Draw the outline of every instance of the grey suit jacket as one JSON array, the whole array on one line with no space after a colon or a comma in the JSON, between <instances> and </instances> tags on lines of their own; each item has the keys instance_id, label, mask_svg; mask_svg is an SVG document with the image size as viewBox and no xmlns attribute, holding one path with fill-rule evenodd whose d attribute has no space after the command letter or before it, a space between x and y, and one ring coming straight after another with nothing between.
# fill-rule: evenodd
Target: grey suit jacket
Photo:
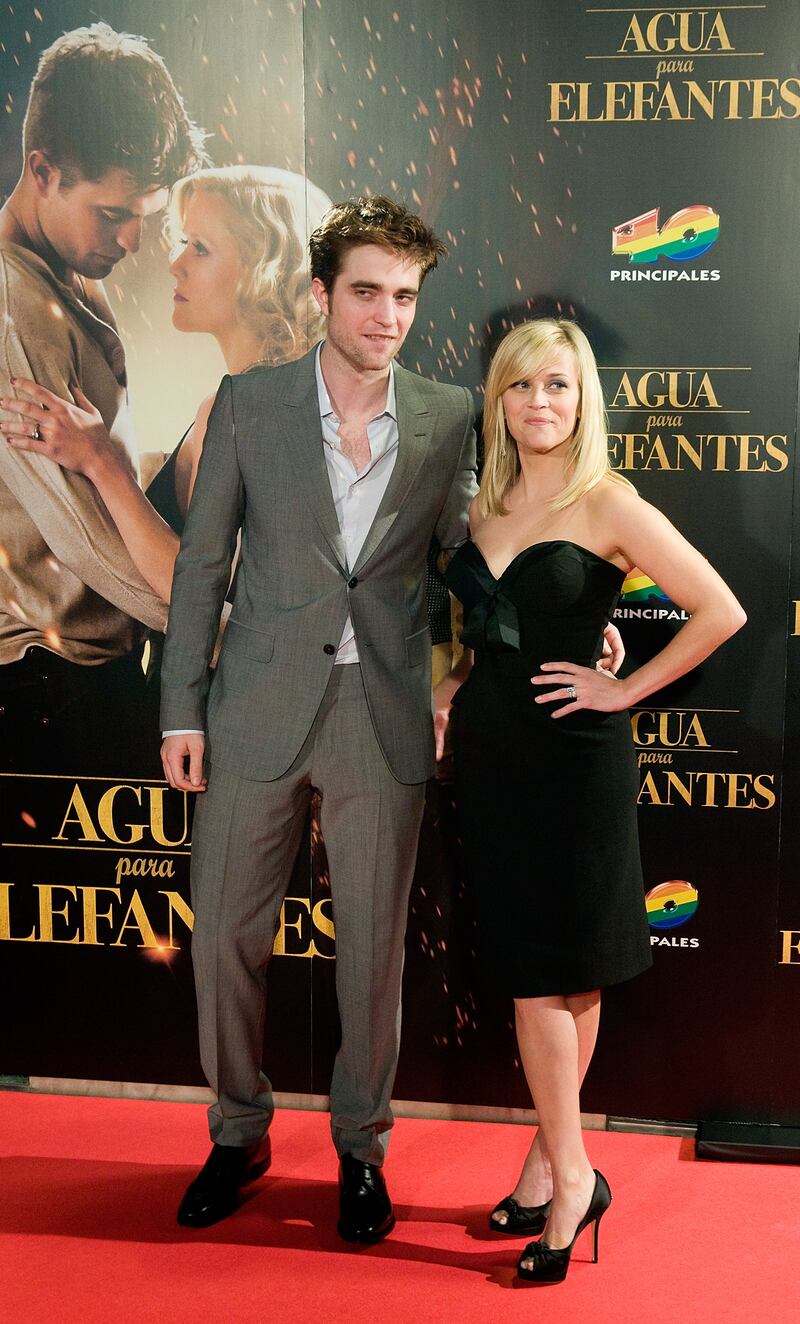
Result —
<instances>
[{"instance_id":1,"label":"grey suit jacket","mask_svg":"<svg viewBox=\"0 0 800 1324\"><path fill-rule=\"evenodd\" d=\"M395 379L399 432L398 459L356 564L348 571L325 463L312 351L298 362L224 378L209 421L197 479L176 564L162 670L161 729L206 729L208 759L253 780L273 780L288 769L302 746L324 694L348 610L353 623L367 698L377 739L394 777L406 784L425 780L434 769L430 679L431 644L425 605L425 560L434 532L443 547L454 547L466 537L468 504L475 490L475 442L471 396L465 388L432 383L397 366ZM239 528L241 551L232 610L214 676L209 670Z\"/></svg>"}]
</instances>

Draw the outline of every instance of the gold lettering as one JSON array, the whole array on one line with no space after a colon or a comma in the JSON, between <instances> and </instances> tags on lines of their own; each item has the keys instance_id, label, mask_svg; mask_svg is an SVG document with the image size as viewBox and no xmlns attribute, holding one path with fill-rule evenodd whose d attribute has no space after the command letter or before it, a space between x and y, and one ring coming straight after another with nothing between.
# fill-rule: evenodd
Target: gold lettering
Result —
<instances>
[{"instance_id":1,"label":"gold lettering","mask_svg":"<svg viewBox=\"0 0 800 1324\"><path fill-rule=\"evenodd\" d=\"M54 840L66 840L66 835L64 830L68 823L79 825L83 831L83 835L80 839L86 842L100 843L102 839L94 826L79 785L76 783L58 834L55 836ZM71 817L71 812L74 812L75 817Z\"/></svg>"},{"instance_id":2,"label":"gold lettering","mask_svg":"<svg viewBox=\"0 0 800 1324\"><path fill-rule=\"evenodd\" d=\"M98 937L97 928L97 920L103 920L111 924L113 917L111 908L101 914L97 909L97 895L102 892L112 895L116 901L120 901L120 894L115 888L108 886L82 886L80 890L82 894L83 924L83 944L88 945L103 945Z\"/></svg>"},{"instance_id":3,"label":"gold lettering","mask_svg":"<svg viewBox=\"0 0 800 1324\"><path fill-rule=\"evenodd\" d=\"M709 742L705 737L698 714L694 712L682 743L687 746L691 741L698 747L708 747Z\"/></svg>"},{"instance_id":4,"label":"gold lettering","mask_svg":"<svg viewBox=\"0 0 800 1324\"><path fill-rule=\"evenodd\" d=\"M148 918L142 901L138 891L134 890L116 939L110 946L122 946L125 932L130 929L139 933L142 939L138 946L148 948L158 948L162 946L157 937Z\"/></svg>"},{"instance_id":5,"label":"gold lettering","mask_svg":"<svg viewBox=\"0 0 800 1324\"><path fill-rule=\"evenodd\" d=\"M596 116L592 116L589 112L589 95L591 83L579 83L578 88L579 92L578 119L583 122L596 122L604 120L605 116L602 112Z\"/></svg>"},{"instance_id":6,"label":"gold lettering","mask_svg":"<svg viewBox=\"0 0 800 1324\"><path fill-rule=\"evenodd\" d=\"M726 30L721 13L718 11L711 28L705 43L704 49L708 50L715 37L720 50L731 51L734 49L731 43Z\"/></svg>"},{"instance_id":7,"label":"gold lettering","mask_svg":"<svg viewBox=\"0 0 800 1324\"><path fill-rule=\"evenodd\" d=\"M760 448L764 441L763 437L746 434L740 437L739 441L740 449L738 469L744 472L764 472L767 468L767 461L763 460L760 464L758 463Z\"/></svg>"},{"instance_id":8,"label":"gold lettering","mask_svg":"<svg viewBox=\"0 0 800 1324\"><path fill-rule=\"evenodd\" d=\"M130 791L141 808L141 787L122 784L110 787L101 797L98 806L98 822L107 839L121 845L130 845L142 840L144 833L144 826L140 824L125 824L125 827L130 829L130 836L126 838L118 836L115 828L114 817L114 811L116 796L122 791Z\"/></svg>"},{"instance_id":9,"label":"gold lettering","mask_svg":"<svg viewBox=\"0 0 800 1324\"><path fill-rule=\"evenodd\" d=\"M708 92L704 91L696 81L688 79L686 83L687 93L687 118L694 119L692 111L695 104L710 120L714 120L715 98L715 84L712 82L708 84Z\"/></svg>"},{"instance_id":10,"label":"gold lettering","mask_svg":"<svg viewBox=\"0 0 800 1324\"><path fill-rule=\"evenodd\" d=\"M778 79L753 79L753 94L752 119L777 119L783 117L781 109L777 107L773 114L764 114L764 108L765 104L772 109L775 93L779 90Z\"/></svg>"},{"instance_id":11,"label":"gold lettering","mask_svg":"<svg viewBox=\"0 0 800 1324\"><path fill-rule=\"evenodd\" d=\"M666 18L674 23L675 15L662 11L649 20L647 27L647 41L650 50L664 54L672 52L678 44L678 38L674 36L665 38L664 45L659 45L659 35L658 30L662 20Z\"/></svg>"},{"instance_id":12,"label":"gold lettering","mask_svg":"<svg viewBox=\"0 0 800 1324\"><path fill-rule=\"evenodd\" d=\"M728 112L724 118L731 120L743 118L739 112L739 102L740 92L742 88L749 89L749 80L731 79L718 81L718 86L720 90L727 89L728 93Z\"/></svg>"},{"instance_id":13,"label":"gold lettering","mask_svg":"<svg viewBox=\"0 0 800 1324\"><path fill-rule=\"evenodd\" d=\"M76 899L76 887L72 885L60 884L35 884L39 894L39 934L38 941L46 943L64 943L71 944L80 943L80 935L76 934L69 938L58 938L54 936L53 921L55 917L68 919L68 901L61 910L55 910L53 904L53 894L56 889L66 892L72 899Z\"/></svg>"},{"instance_id":14,"label":"gold lettering","mask_svg":"<svg viewBox=\"0 0 800 1324\"><path fill-rule=\"evenodd\" d=\"M647 803L648 802L654 805L661 806L667 802L663 801L659 796L655 781L654 774L648 771L643 778L637 800L637 804Z\"/></svg>"},{"instance_id":15,"label":"gold lettering","mask_svg":"<svg viewBox=\"0 0 800 1324\"><path fill-rule=\"evenodd\" d=\"M715 394L709 373L704 372L696 394L691 403L695 407L701 404L710 407L715 408L719 407L719 402ZM692 378L694 374L689 374Z\"/></svg>"},{"instance_id":16,"label":"gold lettering","mask_svg":"<svg viewBox=\"0 0 800 1324\"><path fill-rule=\"evenodd\" d=\"M633 43L633 49L638 52L643 53L647 52L648 48L638 17L634 14L630 22L627 30L621 44L618 48L618 53L623 53L628 50L630 43Z\"/></svg>"},{"instance_id":17,"label":"gold lettering","mask_svg":"<svg viewBox=\"0 0 800 1324\"><path fill-rule=\"evenodd\" d=\"M663 470L671 470L679 466L670 464L668 455L660 434L656 434L651 440L651 448L644 465L644 469L648 470L652 467Z\"/></svg>"},{"instance_id":18,"label":"gold lettering","mask_svg":"<svg viewBox=\"0 0 800 1324\"><path fill-rule=\"evenodd\" d=\"M761 774L754 777L753 788L755 793L763 798L764 803L754 805L756 808L768 810L774 807L776 803L776 795L772 787L774 784L774 775L769 775Z\"/></svg>"},{"instance_id":19,"label":"gold lettering","mask_svg":"<svg viewBox=\"0 0 800 1324\"><path fill-rule=\"evenodd\" d=\"M681 775L667 770L658 783L656 773L648 772L641 782L638 803L675 807L681 800L688 805L703 808L755 809L770 810L776 803L776 795L773 789L774 774L753 775L749 773L693 772Z\"/></svg>"},{"instance_id":20,"label":"gold lettering","mask_svg":"<svg viewBox=\"0 0 800 1324\"><path fill-rule=\"evenodd\" d=\"M692 446L687 436L681 433L676 433L675 438L677 445L678 461L676 467L679 470L683 468L680 462L680 457L685 456L694 466L698 470L702 470L702 450L698 441L696 449Z\"/></svg>"},{"instance_id":21,"label":"gold lettering","mask_svg":"<svg viewBox=\"0 0 800 1324\"><path fill-rule=\"evenodd\" d=\"M800 600L792 600L794 608L794 627L790 634L795 637L800 636ZM0 907L0 936L2 936L2 910Z\"/></svg>"},{"instance_id":22,"label":"gold lettering","mask_svg":"<svg viewBox=\"0 0 800 1324\"><path fill-rule=\"evenodd\" d=\"M692 801L692 795L691 780L687 783L682 781L678 773L668 771L666 775L668 792L668 803L672 803L671 797L669 793L674 788L680 796L687 804L691 805Z\"/></svg>"},{"instance_id":23,"label":"gold lettering","mask_svg":"<svg viewBox=\"0 0 800 1324\"><path fill-rule=\"evenodd\" d=\"M782 953L778 964L800 964L800 931L785 930L781 931L782 937ZM793 951L798 953L798 959L794 959L792 955Z\"/></svg>"},{"instance_id":24,"label":"gold lettering","mask_svg":"<svg viewBox=\"0 0 800 1324\"><path fill-rule=\"evenodd\" d=\"M674 92L671 83L666 83L663 88L661 97L653 112L652 120L658 120L662 110L665 106L669 112L668 118L672 120L683 120L689 118L688 113L686 116L682 115Z\"/></svg>"},{"instance_id":25,"label":"gold lettering","mask_svg":"<svg viewBox=\"0 0 800 1324\"><path fill-rule=\"evenodd\" d=\"M631 724L634 743L638 746L650 746L656 743L668 749L682 747L707 748L709 743L705 736L698 713L690 714L665 710L642 710L634 711L631 716Z\"/></svg>"},{"instance_id":26,"label":"gold lettering","mask_svg":"<svg viewBox=\"0 0 800 1324\"><path fill-rule=\"evenodd\" d=\"M678 82L660 81L660 75L675 72L689 72L694 62L690 60L659 60L656 79L606 82L562 82L550 84L549 122L594 122L693 121L701 115L711 121L720 116L729 121L791 119L800 118L800 78L793 77L782 80L776 78L752 79L729 78L700 81L690 78Z\"/></svg>"},{"instance_id":27,"label":"gold lettering","mask_svg":"<svg viewBox=\"0 0 800 1324\"><path fill-rule=\"evenodd\" d=\"M173 921L173 915L177 914L178 918L182 921L190 932L193 930L194 917L192 909L178 893L171 891L160 891L159 895L164 896L168 903L168 931L169 939L168 946L173 949L180 946L174 942Z\"/></svg>"},{"instance_id":28,"label":"gold lettering","mask_svg":"<svg viewBox=\"0 0 800 1324\"><path fill-rule=\"evenodd\" d=\"M152 835L155 841L166 848L181 846L188 840L188 818L187 793L182 793L183 807L183 824L180 836L174 840L167 837L164 824L164 796L168 788L163 786L150 786L146 787L150 801L150 826Z\"/></svg>"},{"instance_id":29,"label":"gold lettering","mask_svg":"<svg viewBox=\"0 0 800 1324\"><path fill-rule=\"evenodd\" d=\"M312 919L315 931L329 941L325 944L330 950L320 950L312 940L313 954L326 959L333 959L335 955L335 930L332 915L327 912L332 910L332 901L330 897L324 897L315 904L312 914Z\"/></svg>"},{"instance_id":30,"label":"gold lettering","mask_svg":"<svg viewBox=\"0 0 800 1324\"><path fill-rule=\"evenodd\" d=\"M768 472L782 472L788 467L788 455L775 443L782 443L784 447L788 447L788 437L785 435L773 435L766 439L765 448L768 456L778 462L776 467L768 466Z\"/></svg>"},{"instance_id":31,"label":"gold lettering","mask_svg":"<svg viewBox=\"0 0 800 1324\"><path fill-rule=\"evenodd\" d=\"M754 808L749 795L752 788L752 776L735 772L728 775L728 785L727 808Z\"/></svg>"},{"instance_id":32,"label":"gold lettering","mask_svg":"<svg viewBox=\"0 0 800 1324\"><path fill-rule=\"evenodd\" d=\"M628 372L624 370L615 394L611 402L610 407L615 407L623 403L631 408L635 408L640 401L639 395L635 391ZM641 403L649 403L645 401Z\"/></svg>"},{"instance_id":33,"label":"gold lettering","mask_svg":"<svg viewBox=\"0 0 800 1324\"><path fill-rule=\"evenodd\" d=\"M645 118L645 106L650 112L653 107L656 92L660 86L657 81L648 82L642 81L636 81L633 85L633 102L632 119L636 122L642 122Z\"/></svg>"},{"instance_id":34,"label":"gold lettering","mask_svg":"<svg viewBox=\"0 0 800 1324\"><path fill-rule=\"evenodd\" d=\"M604 118L609 121L627 122L633 118L629 110L628 114L616 113L618 106L622 111L627 104L632 87L631 82L607 82L606 87L606 101Z\"/></svg>"},{"instance_id":35,"label":"gold lettering","mask_svg":"<svg viewBox=\"0 0 800 1324\"><path fill-rule=\"evenodd\" d=\"M37 940L35 926L27 937L21 938L14 937L11 932L11 919L10 908L11 892L14 884L2 883L0 887L0 941L18 941L29 942Z\"/></svg>"},{"instance_id":36,"label":"gold lettering","mask_svg":"<svg viewBox=\"0 0 800 1324\"><path fill-rule=\"evenodd\" d=\"M277 956L296 955L309 955L309 944L307 936L307 921L310 917L311 911L310 901L306 898L286 897L282 907L279 928L273 946L273 954ZM287 933L291 930L295 931L300 938L305 937L305 949L301 951L287 951ZM289 907L297 907L296 917L293 921L288 918L288 911Z\"/></svg>"},{"instance_id":37,"label":"gold lettering","mask_svg":"<svg viewBox=\"0 0 800 1324\"><path fill-rule=\"evenodd\" d=\"M783 81L780 86L781 96L793 107L793 114L787 114L782 110L782 118L793 119L800 117L800 79L794 78L790 78ZM794 90L790 89L790 84L794 85Z\"/></svg>"},{"instance_id":38,"label":"gold lettering","mask_svg":"<svg viewBox=\"0 0 800 1324\"><path fill-rule=\"evenodd\" d=\"M737 441L737 436L730 434L717 434L712 436L710 434L706 437L701 436L700 441L716 442L716 459L713 467L715 471L726 471L728 466L727 462L728 458L728 443L731 442L735 444Z\"/></svg>"},{"instance_id":39,"label":"gold lettering","mask_svg":"<svg viewBox=\"0 0 800 1324\"><path fill-rule=\"evenodd\" d=\"M571 93L575 91L576 84L572 83L550 83L550 105L549 122L572 121L576 120L576 114L561 114L562 107L568 107L571 103Z\"/></svg>"}]
</instances>

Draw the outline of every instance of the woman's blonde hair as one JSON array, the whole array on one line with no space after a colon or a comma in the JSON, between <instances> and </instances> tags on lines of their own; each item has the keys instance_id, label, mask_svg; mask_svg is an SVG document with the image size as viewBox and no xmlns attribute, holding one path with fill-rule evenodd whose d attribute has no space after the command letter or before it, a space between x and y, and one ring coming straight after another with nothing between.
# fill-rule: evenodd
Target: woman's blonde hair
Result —
<instances>
[{"instance_id":1,"label":"woman's blonde hair","mask_svg":"<svg viewBox=\"0 0 800 1324\"><path fill-rule=\"evenodd\" d=\"M585 335L574 321L547 318L522 323L506 335L495 352L486 381L483 429L485 448L484 468L478 498L478 510L483 517L506 514L505 498L518 479L521 469L516 445L507 428L502 399L503 393L516 382L530 378L567 348L575 357L580 392L575 429L565 457L566 486L550 504L552 511L564 509L607 477L628 484L628 480L611 470L607 450L607 430L601 384L593 352Z\"/></svg>"},{"instance_id":2,"label":"woman's blonde hair","mask_svg":"<svg viewBox=\"0 0 800 1324\"><path fill-rule=\"evenodd\" d=\"M238 244L243 270L236 293L242 321L252 329L262 342L261 357L274 365L298 358L321 339L325 322L311 291L308 238L332 203L326 194L303 176L275 167L245 165L203 169L178 181L171 191L165 227L171 249L182 239L185 212L189 199L198 192L220 195L231 211L231 233Z\"/></svg>"}]
</instances>

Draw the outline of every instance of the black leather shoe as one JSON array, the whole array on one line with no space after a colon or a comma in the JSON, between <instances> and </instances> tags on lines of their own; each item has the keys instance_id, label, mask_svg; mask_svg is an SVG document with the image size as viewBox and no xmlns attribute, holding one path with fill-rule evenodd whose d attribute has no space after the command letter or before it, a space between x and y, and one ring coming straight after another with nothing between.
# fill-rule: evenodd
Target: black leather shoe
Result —
<instances>
[{"instance_id":1,"label":"black leather shoe","mask_svg":"<svg viewBox=\"0 0 800 1324\"><path fill-rule=\"evenodd\" d=\"M264 1136L261 1140L245 1147L235 1147L214 1143L208 1159L198 1175L186 1190L177 1213L177 1222L183 1226L202 1228L210 1226L230 1215L239 1205L241 1187L261 1176L269 1167L271 1156L269 1136Z\"/></svg>"},{"instance_id":2,"label":"black leather shoe","mask_svg":"<svg viewBox=\"0 0 800 1324\"><path fill-rule=\"evenodd\" d=\"M339 1235L347 1241L371 1244L379 1241L393 1229L396 1221L381 1168L376 1165L360 1161L348 1154L341 1157L339 1176L340 1196L340 1216L337 1228Z\"/></svg>"}]
</instances>

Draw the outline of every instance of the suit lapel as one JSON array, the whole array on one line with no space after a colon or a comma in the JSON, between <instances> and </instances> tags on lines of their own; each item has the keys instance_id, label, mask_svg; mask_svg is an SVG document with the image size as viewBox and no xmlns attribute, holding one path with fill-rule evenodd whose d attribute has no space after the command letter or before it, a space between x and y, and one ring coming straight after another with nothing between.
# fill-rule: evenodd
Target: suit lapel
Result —
<instances>
[{"instance_id":1,"label":"suit lapel","mask_svg":"<svg viewBox=\"0 0 800 1324\"><path fill-rule=\"evenodd\" d=\"M411 375L396 364L395 369L395 390L399 435L397 459L385 492L353 569L359 572L375 552L389 532L429 450L434 421Z\"/></svg>"},{"instance_id":2,"label":"suit lapel","mask_svg":"<svg viewBox=\"0 0 800 1324\"><path fill-rule=\"evenodd\" d=\"M324 536L340 565L346 570L347 559L340 531L325 460L315 370L316 349L297 362L295 377L278 405L278 421L285 438L285 442L309 506Z\"/></svg>"}]
</instances>

